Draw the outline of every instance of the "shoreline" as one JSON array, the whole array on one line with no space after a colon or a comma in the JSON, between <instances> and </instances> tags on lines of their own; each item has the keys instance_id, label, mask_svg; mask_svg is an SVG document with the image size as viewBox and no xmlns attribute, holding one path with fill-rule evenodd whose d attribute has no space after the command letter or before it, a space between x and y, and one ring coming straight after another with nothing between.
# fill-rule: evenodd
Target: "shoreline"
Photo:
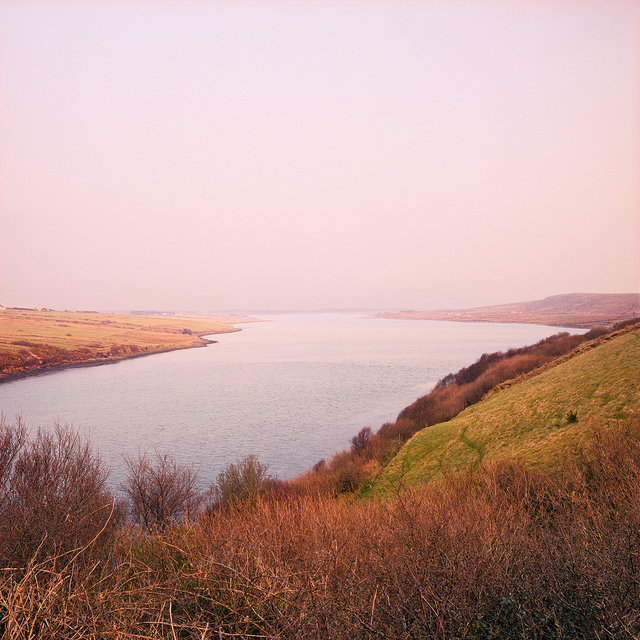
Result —
<instances>
[{"instance_id":1,"label":"shoreline","mask_svg":"<svg viewBox=\"0 0 640 640\"><path fill-rule=\"evenodd\" d=\"M46 365L29 370L25 370L8 374L0 375L0 385L6 383L21 379L54 373L67 369L99 366L117 363L126 360L186 349L206 347L211 344L215 344L219 341L206 339L202 336L209 335L220 335L242 331L242 328L234 327L230 329L216 332L208 332L201 334L197 334L198 339L201 340L201 344L181 345L150 350L140 353L135 353L119 356L111 356L103 358Z\"/></svg>"},{"instance_id":2,"label":"shoreline","mask_svg":"<svg viewBox=\"0 0 640 640\"><path fill-rule=\"evenodd\" d=\"M636 309L640 306L640 293L570 293L550 296L536 300L489 305L458 309L402 309L388 310L377 313L376 317L400 319L423 320L436 320L462 322L486 322L536 324L577 329L589 329L598 326L610 326L634 317Z\"/></svg>"},{"instance_id":3,"label":"shoreline","mask_svg":"<svg viewBox=\"0 0 640 640\"><path fill-rule=\"evenodd\" d=\"M608 327L620 322L633 319L633 315L617 318L602 318L598 317L589 319L568 320L558 319L554 323L553 318L549 320L526 318L509 318L501 319L485 317L472 318L468 317L436 317L427 312L381 312L371 317L378 319L408 320L415 321L423 320L443 322L476 323L507 324L524 324L545 326L559 328L566 328L587 330L602 326Z\"/></svg>"},{"instance_id":4,"label":"shoreline","mask_svg":"<svg viewBox=\"0 0 640 640\"><path fill-rule=\"evenodd\" d=\"M550 322L546 321L525 319L501 320L485 318L472 319L468 318L432 317L413 316L396 314L392 312L386 312L372 316L377 319L383 319L406 320L417 321L424 320L440 322L479 323L504 324L531 324L559 328L583 329L588 330L603 323L598 323L586 322L581 324L577 323L563 322Z\"/></svg>"}]
</instances>

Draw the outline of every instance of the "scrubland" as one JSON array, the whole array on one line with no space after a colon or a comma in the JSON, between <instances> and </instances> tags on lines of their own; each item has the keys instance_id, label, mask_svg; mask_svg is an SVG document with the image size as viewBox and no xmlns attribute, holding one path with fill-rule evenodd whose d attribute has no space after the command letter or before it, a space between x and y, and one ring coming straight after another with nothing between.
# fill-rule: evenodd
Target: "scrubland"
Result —
<instances>
[{"instance_id":1,"label":"scrubland","mask_svg":"<svg viewBox=\"0 0 640 640\"><path fill-rule=\"evenodd\" d=\"M385 500L358 500L265 490L236 503L211 505L199 516L150 527L123 521L123 506L110 500L100 482L84 485L84 491L66 495L67 482L45 464L39 471L49 482L24 488L10 483L11 497L3 496L0 592L0 632L4 638L497 638L635 638L640 632L640 503L640 427L636 420L605 427L591 427L588 442L554 473L527 469L523 464L505 460L480 465L474 472L445 477L441 483L399 493ZM89 466L89 478L99 470Z\"/></svg>"},{"instance_id":2,"label":"scrubland","mask_svg":"<svg viewBox=\"0 0 640 640\"><path fill-rule=\"evenodd\" d=\"M522 382L525 376L538 377L547 367L553 369L564 360L570 360L628 332L636 336L640 333L634 330L635 323L622 322L611 329L595 328L581 335L555 334L531 346L483 355L477 362L441 379L432 391L402 410L394 422L384 424L376 432L366 427L352 439L351 449L337 454L327 461L321 460L313 469L298 480L320 491L349 492L357 490L368 496L372 491L383 492L401 481L405 484L430 479L429 464L437 471L443 467L462 468L476 464L485 452L457 430L454 418L464 410L485 412L486 402L478 403L492 390ZM626 407L631 412L638 407L638 393L634 381L639 378L640 350L635 339L631 339L628 350L624 352L625 370L620 372L620 380L631 389ZM492 414L488 423L496 427L488 437L498 439L505 429L515 430L526 442L530 430L525 424L519 425L507 411L503 414ZM557 405L553 404L549 424L557 422L557 414L577 409L576 403L568 398ZM524 399L517 411L538 410L538 401L533 395ZM564 436L564 429L555 429L554 433L542 433L540 438ZM506 450L516 456L517 439L512 442L507 439ZM612 394L616 394L615 373L607 379ZM592 417L607 419L615 415L605 410ZM541 395L553 391L550 385L541 389ZM565 388L561 377L556 379L560 389ZM630 412L618 411L614 417L622 417ZM414 443L428 443L413 450ZM597 358L593 375L597 376ZM430 450L435 453L423 458ZM580 363L575 373L579 377Z\"/></svg>"},{"instance_id":3,"label":"scrubland","mask_svg":"<svg viewBox=\"0 0 640 640\"><path fill-rule=\"evenodd\" d=\"M488 356L440 382L430 401L418 402L376 433L365 429L353 438L351 447L290 482L279 482L252 456L225 468L207 492L198 491L192 471L160 453L129 459L129 479L114 493L99 457L78 434L63 427L30 435L20 422L0 426L0 638L387 638L394 639L637 638L640 634L640 431L637 393L638 327L631 326L597 337L595 333L570 347L573 337L561 336L532 347L532 351ZM482 453L462 464L443 464L437 474L393 471L417 439L474 415L466 430L470 449ZM549 421L555 415L554 432L580 433L554 449L553 464L539 464L522 445ZM476 402L478 380L494 379L494 386L523 373L522 356L540 357L548 362ZM448 403L447 388L466 395L470 406L454 418L459 402L439 412L433 397ZM449 434L454 450L460 441L460 427ZM415 452L414 470L431 454ZM520 414L540 418L533 427ZM447 423L432 423L439 414Z\"/></svg>"}]
</instances>

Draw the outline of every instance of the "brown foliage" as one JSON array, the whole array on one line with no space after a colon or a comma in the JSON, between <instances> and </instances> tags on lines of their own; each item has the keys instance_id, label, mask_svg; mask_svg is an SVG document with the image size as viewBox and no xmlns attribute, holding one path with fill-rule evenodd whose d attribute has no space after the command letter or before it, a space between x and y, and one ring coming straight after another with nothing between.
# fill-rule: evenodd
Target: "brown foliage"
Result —
<instances>
[{"instance_id":1,"label":"brown foliage","mask_svg":"<svg viewBox=\"0 0 640 640\"><path fill-rule=\"evenodd\" d=\"M141 523L145 528L163 528L173 521L178 521L196 515L203 502L203 497L198 488L198 475L192 467L180 465L169 454L157 452L151 457L146 453L140 453L137 458L124 458L129 472L122 488L128 498L130 515L134 521Z\"/></svg>"},{"instance_id":2,"label":"brown foliage","mask_svg":"<svg viewBox=\"0 0 640 640\"><path fill-rule=\"evenodd\" d=\"M255 500L268 489L273 489L277 479L268 473L268 467L259 461L255 455L248 455L237 461L228 465L219 473L216 481L210 488L210 496L211 506L236 506L240 504Z\"/></svg>"},{"instance_id":3,"label":"brown foliage","mask_svg":"<svg viewBox=\"0 0 640 640\"><path fill-rule=\"evenodd\" d=\"M323 489L329 496L357 490L380 468L375 466L364 467L363 460L376 460L383 464L413 435L423 428L450 420L467 407L481 400L487 393L498 385L535 369L571 351L581 344L607 334L621 326L610 329L597 326L584 334L572 335L566 332L555 334L532 345L483 355L474 363L442 378L432 391L401 411L394 423L386 423L374 434L369 427L365 427L350 440L350 450L341 452L333 457L329 464L321 468L314 468L315 475L306 474L292 481L300 491L314 494Z\"/></svg>"},{"instance_id":4,"label":"brown foliage","mask_svg":"<svg viewBox=\"0 0 640 640\"><path fill-rule=\"evenodd\" d=\"M17 419L14 425L8 425L3 417L0 417L0 538L4 540L7 535L8 524L14 500L13 491L13 475L16 460L25 445L27 437L26 428L21 418Z\"/></svg>"},{"instance_id":5,"label":"brown foliage","mask_svg":"<svg viewBox=\"0 0 640 640\"><path fill-rule=\"evenodd\" d=\"M351 440L351 451L356 454L361 454L365 450L371 439L372 435L372 431L370 427L363 427Z\"/></svg>"},{"instance_id":6,"label":"brown foliage","mask_svg":"<svg viewBox=\"0 0 640 640\"><path fill-rule=\"evenodd\" d=\"M27 439L25 426L19 420L13 425L0 422L0 479L2 483L0 494L0 558L7 564L24 564L31 558L66 552L88 543L101 534L100 541L106 541L113 528L117 511L113 496L107 487L107 473L100 460L92 451L87 441L70 428L58 425L51 431L39 430L33 439Z\"/></svg>"},{"instance_id":7,"label":"brown foliage","mask_svg":"<svg viewBox=\"0 0 640 640\"><path fill-rule=\"evenodd\" d=\"M190 524L148 533L141 529L123 529L112 548L109 561L95 566L52 557L18 575L7 573L0 575L0 632L9 637L163 638L248 637L317 639L370 638L397 640L424 638L510 639L635 638L640 632L640 567L636 558L640 543L640 426L637 422L593 430L590 445L568 458L558 474L531 471L514 461L494 462L469 475L446 479L439 485L403 493L386 502L340 500L299 495L276 501L264 497Z\"/></svg>"},{"instance_id":8,"label":"brown foliage","mask_svg":"<svg viewBox=\"0 0 640 640\"><path fill-rule=\"evenodd\" d=\"M406 418L399 418L393 423L386 423L381 426L377 433L378 436L386 440L397 440L403 442L409 439L416 431L416 426L413 420Z\"/></svg>"}]
</instances>

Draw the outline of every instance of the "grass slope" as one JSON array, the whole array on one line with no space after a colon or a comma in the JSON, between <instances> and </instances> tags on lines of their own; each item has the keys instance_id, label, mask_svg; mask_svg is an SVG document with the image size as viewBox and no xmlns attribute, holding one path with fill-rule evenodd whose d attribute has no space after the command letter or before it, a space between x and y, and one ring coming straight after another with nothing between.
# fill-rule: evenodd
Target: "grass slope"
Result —
<instances>
[{"instance_id":1,"label":"grass slope","mask_svg":"<svg viewBox=\"0 0 640 640\"><path fill-rule=\"evenodd\" d=\"M625 419L637 413L640 407L640 329L635 328L600 339L595 347L588 344L581 346L575 355L517 383L489 394L480 402L466 409L452 420L423 429L410 439L390 462L375 482L374 491L384 492L400 484L411 485L436 479L448 472L457 472L476 467L480 461L511 457L519 458L534 467L553 468L561 453L584 438L589 424ZM568 410L578 410L578 422L569 423L566 416Z\"/></svg>"}]
</instances>

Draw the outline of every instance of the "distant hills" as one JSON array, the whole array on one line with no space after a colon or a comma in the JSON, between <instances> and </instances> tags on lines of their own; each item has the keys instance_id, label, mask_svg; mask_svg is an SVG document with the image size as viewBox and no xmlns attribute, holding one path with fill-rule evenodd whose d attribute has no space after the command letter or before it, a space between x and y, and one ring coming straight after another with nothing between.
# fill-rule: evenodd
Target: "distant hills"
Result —
<instances>
[{"instance_id":1,"label":"distant hills","mask_svg":"<svg viewBox=\"0 0 640 640\"><path fill-rule=\"evenodd\" d=\"M640 293L610 294L586 293L573 293L551 296L540 300L487 306L457 310L442 310L424 311L414 310L378 313L377 317L389 318L442 320L468 322L518 322L582 328L609 324L640 315Z\"/></svg>"}]
</instances>

